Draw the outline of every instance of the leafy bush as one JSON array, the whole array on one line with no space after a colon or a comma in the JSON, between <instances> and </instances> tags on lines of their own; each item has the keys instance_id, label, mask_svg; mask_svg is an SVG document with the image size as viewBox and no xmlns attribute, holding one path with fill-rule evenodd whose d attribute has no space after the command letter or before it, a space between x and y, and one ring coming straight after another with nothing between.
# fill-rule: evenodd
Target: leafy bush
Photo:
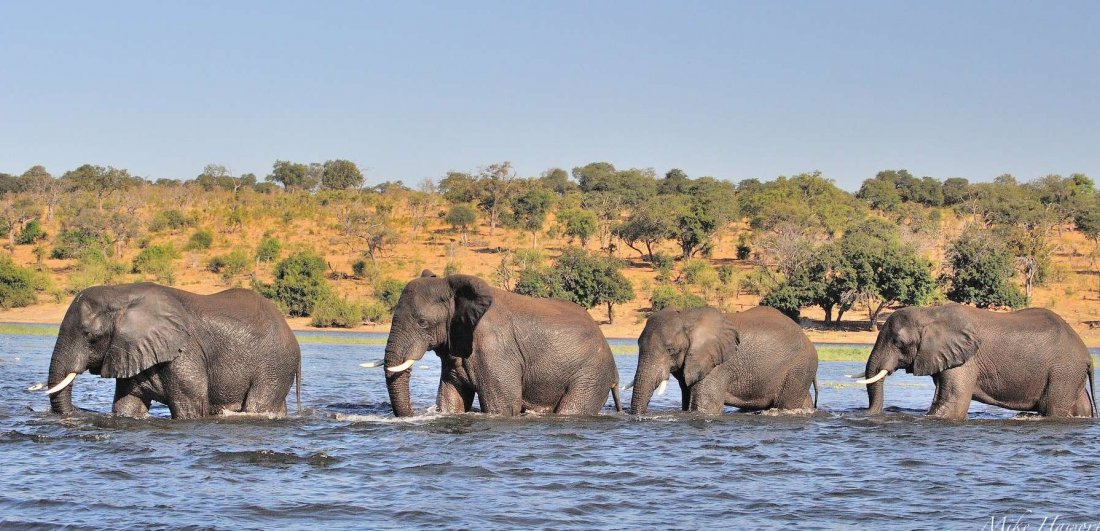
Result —
<instances>
[{"instance_id":1,"label":"leafy bush","mask_svg":"<svg viewBox=\"0 0 1100 531\"><path fill-rule=\"evenodd\" d=\"M367 301L361 306L362 314L362 320L367 323L381 323L388 322L390 318L390 313L381 301Z\"/></svg>"},{"instance_id":2,"label":"leafy bush","mask_svg":"<svg viewBox=\"0 0 1100 531\"><path fill-rule=\"evenodd\" d=\"M79 259L70 275L67 290L71 293L76 293L91 286L115 284L130 268L123 262L111 260L100 251L92 249L86 251Z\"/></svg>"},{"instance_id":3,"label":"leafy bush","mask_svg":"<svg viewBox=\"0 0 1100 531\"><path fill-rule=\"evenodd\" d=\"M281 253L281 243L276 239L266 234L261 241L256 251L256 260L259 262L268 263L276 261Z\"/></svg>"},{"instance_id":4,"label":"leafy bush","mask_svg":"<svg viewBox=\"0 0 1100 531\"><path fill-rule=\"evenodd\" d=\"M72 259L81 257L85 251L92 249L101 250L105 248L107 243L103 236L84 228L70 228L61 231L54 243L50 256L55 259Z\"/></svg>"},{"instance_id":5,"label":"leafy bush","mask_svg":"<svg viewBox=\"0 0 1100 531\"><path fill-rule=\"evenodd\" d=\"M170 285L175 282L175 268L172 261L180 257L179 252L170 244L164 244L150 246L142 250L133 260L133 273L152 274L158 282Z\"/></svg>"},{"instance_id":6,"label":"leafy bush","mask_svg":"<svg viewBox=\"0 0 1100 531\"><path fill-rule=\"evenodd\" d=\"M47 277L37 274L31 269L17 266L9 256L1 256L0 261L0 308L5 309L28 306L37 303L36 291L45 290L49 283Z\"/></svg>"},{"instance_id":7,"label":"leafy bush","mask_svg":"<svg viewBox=\"0 0 1100 531\"><path fill-rule=\"evenodd\" d=\"M672 286L666 285L661 285L654 288L651 295L651 309L653 313L667 308L676 309L680 309L699 308L707 306L706 301L699 296L681 291Z\"/></svg>"},{"instance_id":8,"label":"leafy bush","mask_svg":"<svg viewBox=\"0 0 1100 531\"><path fill-rule=\"evenodd\" d=\"M364 311L360 305L350 302L346 298L340 299L333 294L329 293L320 297L315 301L311 316L311 326L324 328L329 327L347 328L362 324Z\"/></svg>"},{"instance_id":9,"label":"leafy bush","mask_svg":"<svg viewBox=\"0 0 1100 531\"><path fill-rule=\"evenodd\" d=\"M270 285L254 283L253 288L266 297L274 301L292 317L308 316L312 314L315 302L325 296L330 296L331 288L325 276L328 266L324 259L312 252L305 251L294 254L278 263L274 270L275 282Z\"/></svg>"},{"instance_id":10,"label":"leafy bush","mask_svg":"<svg viewBox=\"0 0 1100 531\"><path fill-rule=\"evenodd\" d=\"M166 230L176 231L196 224L197 220L192 216L190 217L185 215L178 209L169 209L159 211L155 213L149 225L150 232L160 232Z\"/></svg>"},{"instance_id":11,"label":"leafy bush","mask_svg":"<svg viewBox=\"0 0 1100 531\"><path fill-rule=\"evenodd\" d=\"M16 237L16 243L21 245L26 244L30 244L46 238L46 234L38 220L34 219L29 222Z\"/></svg>"},{"instance_id":12,"label":"leafy bush","mask_svg":"<svg viewBox=\"0 0 1100 531\"><path fill-rule=\"evenodd\" d=\"M387 311L392 313L398 302L402 291L407 283L394 279L385 279L378 284L375 288L375 297L383 304Z\"/></svg>"},{"instance_id":13,"label":"leafy bush","mask_svg":"<svg viewBox=\"0 0 1100 531\"><path fill-rule=\"evenodd\" d=\"M752 250L750 243L750 237L748 233L742 232L738 238L738 242L736 246L736 255L738 260L747 260L751 254Z\"/></svg>"},{"instance_id":14,"label":"leafy bush","mask_svg":"<svg viewBox=\"0 0 1100 531\"><path fill-rule=\"evenodd\" d=\"M804 303L807 297L795 286L790 283L784 283L774 289L761 299L760 305L772 307L791 318L797 320L800 315L800 310Z\"/></svg>"},{"instance_id":15,"label":"leafy bush","mask_svg":"<svg viewBox=\"0 0 1100 531\"><path fill-rule=\"evenodd\" d=\"M379 280L380 272L374 264L368 260L360 259L352 263L352 269L354 276L373 284Z\"/></svg>"},{"instance_id":16,"label":"leafy bush","mask_svg":"<svg viewBox=\"0 0 1100 531\"><path fill-rule=\"evenodd\" d=\"M188 242L185 247L185 250L203 250L208 249L212 246L213 240L213 233L209 230L204 229L195 232L190 237Z\"/></svg>"},{"instance_id":17,"label":"leafy bush","mask_svg":"<svg viewBox=\"0 0 1100 531\"><path fill-rule=\"evenodd\" d=\"M233 277L246 272L251 264L247 252L242 249L236 249L225 255L219 255L211 258L208 263L208 269L213 272L220 274L223 279L227 281Z\"/></svg>"},{"instance_id":18,"label":"leafy bush","mask_svg":"<svg viewBox=\"0 0 1100 531\"><path fill-rule=\"evenodd\" d=\"M448 261L445 266L444 271L444 276L448 276L460 273L460 268L459 264L455 261Z\"/></svg>"}]
</instances>

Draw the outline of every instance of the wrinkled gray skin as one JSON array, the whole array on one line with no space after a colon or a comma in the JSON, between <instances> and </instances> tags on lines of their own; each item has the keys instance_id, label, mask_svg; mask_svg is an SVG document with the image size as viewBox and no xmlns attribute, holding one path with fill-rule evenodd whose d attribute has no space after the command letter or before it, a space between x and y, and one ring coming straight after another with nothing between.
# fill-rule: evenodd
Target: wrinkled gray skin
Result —
<instances>
[{"instance_id":1,"label":"wrinkled gray skin","mask_svg":"<svg viewBox=\"0 0 1100 531\"><path fill-rule=\"evenodd\" d=\"M634 379L631 409L635 415L645 414L655 389L672 375L679 383L683 398L682 409L720 415L724 406L733 406L743 410L788 409L812 409L816 407L816 397L810 397L809 388L815 381L818 362L816 349L796 323L773 308L756 307L740 313L724 314L713 308L660 311L649 318L639 340L639 363Z\"/></svg>"},{"instance_id":2,"label":"wrinkled gray skin","mask_svg":"<svg viewBox=\"0 0 1100 531\"><path fill-rule=\"evenodd\" d=\"M48 380L51 387L63 380L68 373L88 372L117 379L112 411L116 416L145 417L153 400L168 405L173 418L190 419L230 412L241 412L286 415L286 395L297 376L300 381L300 351L296 339L276 306L251 290L233 289L210 295L199 295L151 283L91 287L79 293L66 312L51 359ZM53 413L73 414L72 390L77 381L49 397Z\"/></svg>"},{"instance_id":3,"label":"wrinkled gray skin","mask_svg":"<svg viewBox=\"0 0 1100 531\"><path fill-rule=\"evenodd\" d=\"M593 415L601 411L610 390L617 394L617 373L612 353L598 326L582 307L562 300L529 298L492 287L479 278L462 274L439 278L427 270L405 287L395 309L385 353L385 367L396 367L409 360L419 360L431 349L442 359L442 369L436 403L442 413L470 412L476 394L482 412L510 416L527 411ZM409 379L413 367L396 373L386 370L387 388L395 416L411 416L413 411L409 396Z\"/></svg>"},{"instance_id":4,"label":"wrinkled gray skin","mask_svg":"<svg viewBox=\"0 0 1100 531\"><path fill-rule=\"evenodd\" d=\"M866 365L866 377L872 377L885 369L889 375L899 368L918 376L932 376L937 390L927 415L951 419L966 419L971 400L1015 410L1037 412L1047 417L1093 416L1095 398L1085 391L1086 377L1094 391L1092 360L1085 345L1075 331L1055 313L1045 309L1027 309L1009 313L997 313L961 305L947 305L927 308L909 307L897 311L886 320ZM884 378L868 386L869 414L882 414Z\"/></svg>"}]
</instances>

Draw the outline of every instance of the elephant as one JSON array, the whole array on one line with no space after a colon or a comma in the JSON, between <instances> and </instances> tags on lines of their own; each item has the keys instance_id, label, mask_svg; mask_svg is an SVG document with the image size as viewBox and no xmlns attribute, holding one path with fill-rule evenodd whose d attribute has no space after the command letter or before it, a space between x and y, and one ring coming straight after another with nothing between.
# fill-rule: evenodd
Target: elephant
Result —
<instances>
[{"instance_id":1,"label":"elephant","mask_svg":"<svg viewBox=\"0 0 1100 531\"><path fill-rule=\"evenodd\" d=\"M955 304L924 308L908 307L896 311L887 318L877 338L859 383L868 385L869 414L878 415L883 411L884 379L899 368L918 376L932 376L936 391L927 415L954 420L966 419L971 400L1014 410L1037 412L1046 417L1096 416L1093 361L1082 339L1064 320L1052 311L1037 308L1001 313ZM1086 378L1092 390L1091 395L1085 391Z\"/></svg>"},{"instance_id":2,"label":"elephant","mask_svg":"<svg viewBox=\"0 0 1100 531\"><path fill-rule=\"evenodd\" d=\"M223 414L241 413L286 416L286 398L292 382L297 382L297 400L300 411L301 358L299 345L281 313L271 302L248 289L232 289L205 296L150 283L90 287L77 294L63 318L49 367L47 392L53 413L66 415L74 413L71 385L76 376L86 370L95 375L117 379L112 408L114 416L145 417L153 400L167 405L173 419L191 419Z\"/></svg>"},{"instance_id":3,"label":"elephant","mask_svg":"<svg viewBox=\"0 0 1100 531\"><path fill-rule=\"evenodd\" d=\"M427 269L404 287L395 308L384 359L387 389L394 414L400 417L413 415L408 388L412 367L430 349L440 357L442 366L437 395L437 408L444 414L470 412L476 395L482 412L511 417L526 412L590 415L598 414L611 391L618 411L622 410L618 394L618 375L612 352L599 327L584 308L565 300L533 298L494 288L476 276L456 274L440 278Z\"/></svg>"},{"instance_id":4,"label":"elephant","mask_svg":"<svg viewBox=\"0 0 1100 531\"><path fill-rule=\"evenodd\" d=\"M719 415L726 404L748 411L776 408L788 410L817 408L817 376L818 357L816 349L796 323L774 308L759 306L739 313L725 314L712 307L680 310L665 309L650 316L639 338L639 360L633 383L631 410L635 415L645 415L655 388L662 394L671 375L678 380L683 398L681 409ZM810 384L814 384L814 396L809 393Z\"/></svg>"}]
</instances>

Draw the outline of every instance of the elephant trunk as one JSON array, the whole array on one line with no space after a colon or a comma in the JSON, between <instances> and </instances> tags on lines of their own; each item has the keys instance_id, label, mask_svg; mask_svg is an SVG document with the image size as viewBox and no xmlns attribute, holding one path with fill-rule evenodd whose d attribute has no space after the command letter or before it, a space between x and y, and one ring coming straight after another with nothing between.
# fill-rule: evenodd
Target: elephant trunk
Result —
<instances>
[{"instance_id":1,"label":"elephant trunk","mask_svg":"<svg viewBox=\"0 0 1100 531\"><path fill-rule=\"evenodd\" d=\"M75 410L72 401L72 386L76 375L85 371L86 365L79 353L79 349L73 347L74 342L64 338L64 327L55 346L50 365L47 383L49 387L48 391L53 391L49 396L52 412L63 415L72 414Z\"/></svg>"},{"instance_id":2,"label":"elephant trunk","mask_svg":"<svg viewBox=\"0 0 1100 531\"><path fill-rule=\"evenodd\" d=\"M868 415L880 415L883 411L884 388L885 378L897 368L897 355L895 347L887 345L881 339L876 345L867 361L864 377L867 383L868 403Z\"/></svg>"},{"instance_id":3,"label":"elephant trunk","mask_svg":"<svg viewBox=\"0 0 1100 531\"><path fill-rule=\"evenodd\" d=\"M402 417L413 416L413 411L410 396L410 378L414 362L422 357L426 349L399 326L395 326L392 329L386 345L384 361L387 390L392 408L395 416Z\"/></svg>"},{"instance_id":4,"label":"elephant trunk","mask_svg":"<svg viewBox=\"0 0 1100 531\"><path fill-rule=\"evenodd\" d=\"M663 391L669 377L668 373L662 370L656 363L643 361L636 372L631 400L631 412L635 415L642 415L647 413L649 403L655 390L660 386Z\"/></svg>"},{"instance_id":5,"label":"elephant trunk","mask_svg":"<svg viewBox=\"0 0 1100 531\"><path fill-rule=\"evenodd\" d=\"M394 415L398 417L407 417L413 415L410 397L410 383L411 369L407 369L396 373L386 373L386 385Z\"/></svg>"}]
</instances>

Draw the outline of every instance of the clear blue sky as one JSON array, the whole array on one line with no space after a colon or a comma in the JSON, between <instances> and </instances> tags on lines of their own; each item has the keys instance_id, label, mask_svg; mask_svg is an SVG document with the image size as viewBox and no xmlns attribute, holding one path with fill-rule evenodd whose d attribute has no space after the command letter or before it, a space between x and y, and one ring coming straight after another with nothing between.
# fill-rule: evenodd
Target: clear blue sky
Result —
<instances>
[{"instance_id":1,"label":"clear blue sky","mask_svg":"<svg viewBox=\"0 0 1100 531\"><path fill-rule=\"evenodd\" d=\"M522 176L604 160L621 167L683 168L692 177L707 175L737 181L819 170L848 190L883 168L908 168L913 174L988 180L1007 171L1026 181L1050 173L1083 172L1100 179L1100 2L1015 2L558 2L22 2L0 0L0 171L19 173L39 162L58 175L83 163L119 166L144 177L192 178L208 163L223 163L236 173L267 174L276 158L307 162L347 157L366 169L369 183L402 178L407 184L510 159Z\"/></svg>"}]
</instances>

